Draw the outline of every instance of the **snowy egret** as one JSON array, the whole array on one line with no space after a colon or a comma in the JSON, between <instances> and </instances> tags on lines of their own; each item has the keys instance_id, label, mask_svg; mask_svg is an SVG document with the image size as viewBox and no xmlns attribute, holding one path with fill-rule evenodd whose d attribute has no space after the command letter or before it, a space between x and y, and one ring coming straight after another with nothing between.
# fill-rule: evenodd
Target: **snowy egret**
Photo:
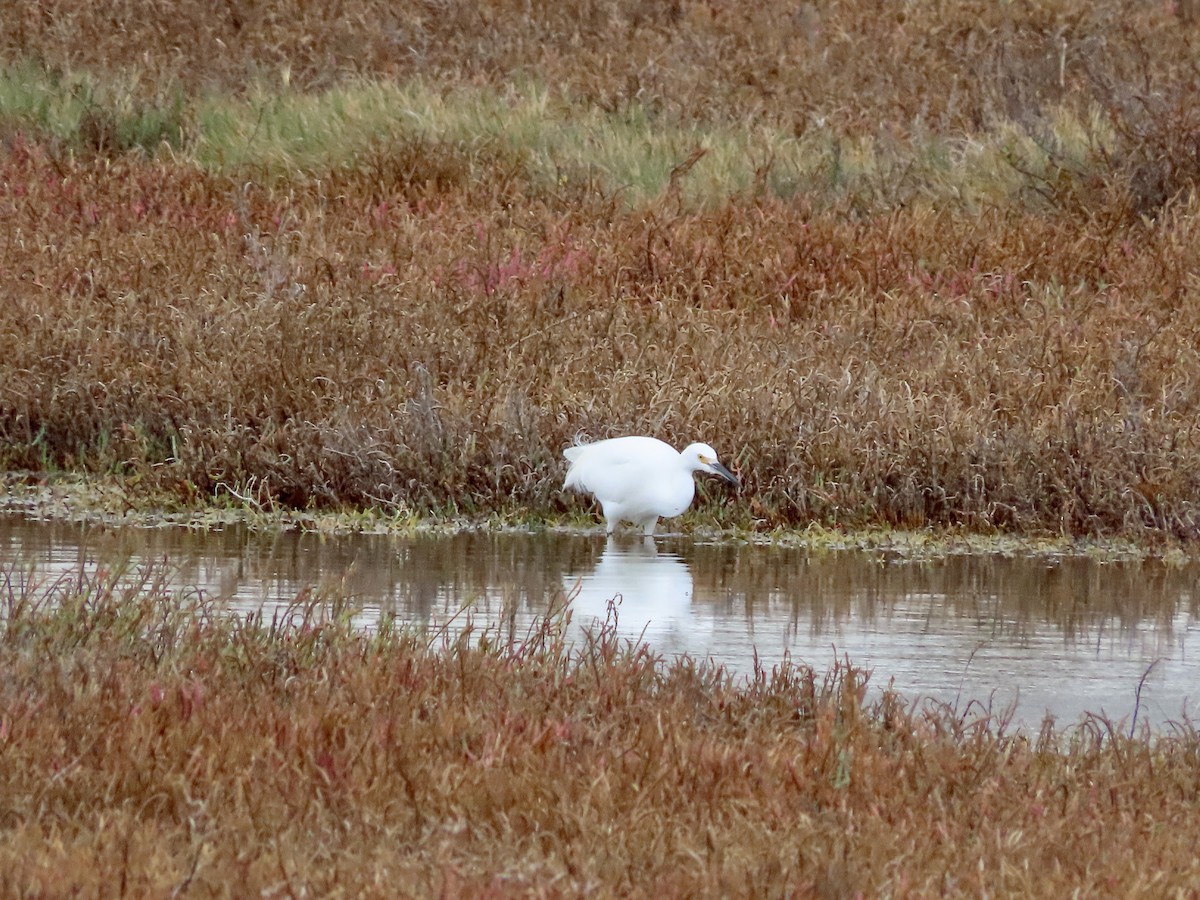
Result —
<instances>
[{"instance_id":1,"label":"snowy egret","mask_svg":"<svg viewBox=\"0 0 1200 900\"><path fill-rule=\"evenodd\" d=\"M692 473L698 471L715 474L737 486L740 482L718 459L712 447L703 443L692 443L680 453L664 442L651 437L628 436L570 447L563 453L570 463L563 487L594 495L601 505L608 533L612 534L619 521L628 521L642 528L644 535L652 535L660 517L674 517L685 511L693 500L695 489Z\"/></svg>"}]
</instances>

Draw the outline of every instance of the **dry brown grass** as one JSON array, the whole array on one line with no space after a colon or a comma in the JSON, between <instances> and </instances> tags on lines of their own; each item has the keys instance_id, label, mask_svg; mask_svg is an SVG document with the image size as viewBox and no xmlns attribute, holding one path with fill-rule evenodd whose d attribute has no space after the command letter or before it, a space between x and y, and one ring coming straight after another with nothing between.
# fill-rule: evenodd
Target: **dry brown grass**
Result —
<instances>
[{"instance_id":1,"label":"dry brown grass","mask_svg":"<svg viewBox=\"0 0 1200 900\"><path fill-rule=\"evenodd\" d=\"M761 184L697 208L681 197L684 170L662 194L643 201L578 171L548 184L519 145L390 138L332 169L203 171L183 153L147 157L104 108L80 125L73 143L10 120L0 166L0 292L0 463L10 468L114 470L187 503L230 495L252 503L318 507L374 505L426 512L561 514L559 451L579 434L653 433L674 441L709 439L742 474L747 490L704 515L746 527L895 524L1193 539L1200 533L1200 340L1194 186L1197 163L1190 19L1161 7L1110 3L928 4L886 14L856 2L817 6L623 2L588 4L434 4L402 13L392 4L233 4L216 11L208 4L129 4L123 15L88 4L8 4L0 58L107 75L149 104L165 90L232 92L288 74L293 90L319 89L349 77L426 79L452 90L533 77L570 103L617 111L636 107L657 122L834 130L912 155L928 134L958 144L1018 124L1027 142L1007 158L1011 184L993 205L955 201L889 163L875 182L811 184L787 199ZM1071 144L1050 126L1065 113L1104 124ZM1028 139L1045 139L1037 160L1028 159Z\"/></svg>"},{"instance_id":2,"label":"dry brown grass","mask_svg":"<svg viewBox=\"0 0 1200 900\"><path fill-rule=\"evenodd\" d=\"M337 602L326 617L302 601L289 623L222 619L209 602L168 594L154 571L119 586L119 573L102 571L34 587L8 571L0 644L0 890L7 894L263 895L562 895L705 896L1003 895L1182 896L1200 880L1195 853L1200 742L1189 728L1156 739L1131 739L1094 719L1063 735L1015 736L994 719L968 723L943 711L905 709L893 695L867 703L863 673L842 666L823 678L802 667L762 672L744 685L686 659L668 664L604 631L569 653L552 624L515 637L480 633L443 645L387 629L372 637L353 631Z\"/></svg>"},{"instance_id":3,"label":"dry brown grass","mask_svg":"<svg viewBox=\"0 0 1200 900\"><path fill-rule=\"evenodd\" d=\"M552 197L495 174L507 160L467 160L454 148L406 147L364 169L272 186L244 185L172 164L134 161L63 162L19 144L5 158L3 198L12 237L0 249L3 285L0 423L9 467L118 469L190 500L227 491L291 505L381 504L478 514L502 508L556 509L559 451L579 433L652 432L677 441L704 435L729 457L748 485L729 521L774 526L807 522L943 524L1092 533L1156 530L1187 538L1197 534L1200 306L1194 301L1195 219L1186 206L1154 221L1097 230L1073 217L1014 211L972 215L919 208L863 218L766 199L731 202L712 212L620 208L599 196ZM438 179L469 179L445 191Z\"/></svg>"}]
</instances>

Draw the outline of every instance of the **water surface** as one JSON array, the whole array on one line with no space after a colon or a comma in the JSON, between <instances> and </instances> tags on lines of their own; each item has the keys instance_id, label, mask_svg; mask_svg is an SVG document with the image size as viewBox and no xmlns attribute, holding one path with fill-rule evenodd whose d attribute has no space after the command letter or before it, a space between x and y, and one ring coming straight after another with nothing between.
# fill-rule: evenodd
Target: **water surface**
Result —
<instances>
[{"instance_id":1,"label":"water surface","mask_svg":"<svg viewBox=\"0 0 1200 900\"><path fill-rule=\"evenodd\" d=\"M875 687L891 684L904 694L966 707L973 702L998 713L1010 707L1018 722L1037 728L1046 712L1065 725L1092 711L1129 724L1142 686L1137 719L1161 726L1189 715L1200 698L1200 609L1194 588L1200 568L1141 561L954 556L934 561L910 561L869 552L819 552L764 546L706 543L676 536L654 539L554 533L395 537L257 533L235 526L216 531L89 527L0 514L0 566L39 579L121 563L169 565L176 585L200 588L237 611L281 608L302 593L323 597L348 596L361 609L356 620L369 629L384 611L424 627L456 629L468 609L476 622L522 631L570 596L575 630L604 615L615 598L620 633L644 640L666 655L685 653L723 663L736 672L750 672L755 655L768 667L787 657L823 669L838 658L872 669Z\"/></svg>"}]
</instances>

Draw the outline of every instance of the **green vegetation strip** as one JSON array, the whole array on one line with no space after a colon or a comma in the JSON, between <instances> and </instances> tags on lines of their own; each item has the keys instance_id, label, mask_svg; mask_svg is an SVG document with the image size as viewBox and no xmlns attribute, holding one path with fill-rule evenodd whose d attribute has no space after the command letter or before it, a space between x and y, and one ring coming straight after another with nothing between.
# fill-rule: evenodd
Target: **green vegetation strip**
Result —
<instances>
[{"instance_id":1,"label":"green vegetation strip","mask_svg":"<svg viewBox=\"0 0 1200 900\"><path fill-rule=\"evenodd\" d=\"M436 85L418 77L404 82L358 79L322 91L301 93L282 84L258 86L243 95L187 95L180 86L145 95L136 78L102 80L86 73L52 74L33 64L0 67L0 124L10 132L24 129L53 138L79 152L171 154L221 173L253 168L281 175L357 165L384 143L413 139L454 144L469 152L508 153L529 178L546 187L587 183L636 203L675 189L688 204L710 205L749 191L779 197L814 194L831 202L849 197L870 203L920 199L977 208L1020 198L1064 170L1079 178L1099 172L1114 140L1111 128L1097 109L1080 116L1064 108L1051 109L1031 123L1000 122L977 134L954 137L920 130L904 137L841 134L819 123L798 136L767 124L686 120L655 115L634 102L612 112L557 96L532 80L506 86Z\"/></svg>"},{"instance_id":2,"label":"green vegetation strip","mask_svg":"<svg viewBox=\"0 0 1200 900\"><path fill-rule=\"evenodd\" d=\"M62 475L51 477L20 473L0 473L0 513L22 514L38 520L70 521L94 526L150 528L176 527L205 531L236 524L258 532L298 531L334 535L357 534L408 536L415 534L449 534L480 531L533 533L553 530L601 535L603 527L589 511L571 518L538 516L527 510L476 518L437 516L410 509L295 510L227 493L199 506L182 507L172 495L141 490L122 479ZM1152 545L1128 540L974 533L961 529L934 528L912 529L879 528L833 529L814 523L800 529L777 529L764 533L735 529L714 530L700 515L688 518L689 532L706 540L734 543L745 542L804 548L812 552L863 551L912 560L935 559L967 554L1056 558L1085 556L1102 562L1157 558L1171 565L1184 565L1195 557L1192 545L1159 541Z\"/></svg>"}]
</instances>

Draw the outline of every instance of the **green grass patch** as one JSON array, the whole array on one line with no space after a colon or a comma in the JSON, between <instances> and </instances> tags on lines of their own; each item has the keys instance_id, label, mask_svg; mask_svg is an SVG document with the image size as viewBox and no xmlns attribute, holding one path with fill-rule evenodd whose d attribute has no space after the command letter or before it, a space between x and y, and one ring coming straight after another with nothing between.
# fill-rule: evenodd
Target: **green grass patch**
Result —
<instances>
[{"instance_id":1,"label":"green grass patch","mask_svg":"<svg viewBox=\"0 0 1200 900\"><path fill-rule=\"evenodd\" d=\"M0 119L9 131L28 128L64 142L70 147L111 155L137 150L154 154L164 146L177 150L183 147L188 130L184 96L181 90L168 88L155 99L147 100L131 81L103 81L83 73L52 73L30 63L0 68Z\"/></svg>"},{"instance_id":2,"label":"green grass patch","mask_svg":"<svg viewBox=\"0 0 1200 900\"><path fill-rule=\"evenodd\" d=\"M798 136L764 124L678 120L630 103L613 112L573 101L529 80L508 87L436 85L420 78L402 82L357 79L316 93L262 85L239 97L212 94L185 97L180 88L167 86L147 100L135 77L108 82L86 73L55 74L29 63L0 68L0 118L9 132L25 129L51 137L72 149L109 154L171 151L219 173L261 168L279 176L298 171L316 174L334 167L354 167L383 144L415 139L452 144L474 153L500 149L520 160L529 178L548 189L582 182L637 203L673 191L692 208L716 205L733 195L755 192L785 198L800 194L833 202L849 198L874 207L918 200L976 208L1030 195L1063 172L1080 179L1094 169L1113 139L1099 114L1080 117L1058 108L1031 129L1008 122L978 134L951 137L919 131L905 137L842 135L818 124Z\"/></svg>"}]
</instances>

